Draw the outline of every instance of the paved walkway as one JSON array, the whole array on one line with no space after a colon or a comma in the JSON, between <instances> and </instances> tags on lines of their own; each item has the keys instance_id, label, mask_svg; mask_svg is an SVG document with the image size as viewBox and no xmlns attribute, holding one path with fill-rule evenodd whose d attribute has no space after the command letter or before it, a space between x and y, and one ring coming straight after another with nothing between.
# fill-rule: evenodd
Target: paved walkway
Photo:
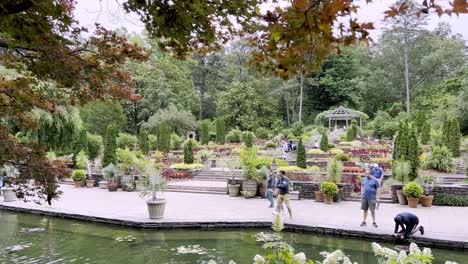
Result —
<instances>
[{"instance_id":1,"label":"paved walkway","mask_svg":"<svg viewBox=\"0 0 468 264\"><path fill-rule=\"evenodd\" d=\"M218 195L181 193L168 192L163 195L167 200L165 218L161 220L149 220L145 201L135 192L109 192L104 189L75 188L71 186L62 185L63 197L50 208L32 203L24 203L20 201L6 203L2 201L0 205L10 206L47 211L106 218L137 222L157 222L162 223L179 222L271 222L274 217L266 199L248 199ZM352 231L362 231L377 234L392 234L394 226L393 218L398 213L406 211L415 213L419 216L421 224L425 226L426 233L424 237L432 239L457 241L468 245L468 229L465 222L468 218L468 207L437 207L425 208L421 207L414 209L394 204L381 204L377 216L378 229L371 226L360 227L361 220L360 202L342 202L330 205L309 200L290 201L294 212L294 217L292 221L285 217L285 223L294 225L340 229Z\"/></svg>"}]
</instances>

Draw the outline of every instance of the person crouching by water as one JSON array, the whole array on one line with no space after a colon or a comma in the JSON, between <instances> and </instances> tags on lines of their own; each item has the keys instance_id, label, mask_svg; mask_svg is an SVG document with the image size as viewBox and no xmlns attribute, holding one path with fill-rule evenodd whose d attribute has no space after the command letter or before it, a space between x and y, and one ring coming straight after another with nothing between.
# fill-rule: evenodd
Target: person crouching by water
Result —
<instances>
[{"instance_id":1,"label":"person crouching by water","mask_svg":"<svg viewBox=\"0 0 468 264\"><path fill-rule=\"evenodd\" d=\"M290 217L291 221L292 219L292 212L289 201L290 201L289 196L289 179L285 176L285 171L281 170L280 173L280 177L277 182L276 186L279 190L279 192L277 202L277 213L280 213L281 208L283 203L285 204L288 210Z\"/></svg>"},{"instance_id":2,"label":"person crouching by water","mask_svg":"<svg viewBox=\"0 0 468 264\"><path fill-rule=\"evenodd\" d=\"M421 235L424 235L424 228L425 227L421 226L418 227L419 221L418 217L411 213L406 212L398 214L394 219L395 223L395 225L394 236L400 240L407 239L412 235L418 231L420 231ZM398 232L400 226L401 230L399 231Z\"/></svg>"}]
</instances>

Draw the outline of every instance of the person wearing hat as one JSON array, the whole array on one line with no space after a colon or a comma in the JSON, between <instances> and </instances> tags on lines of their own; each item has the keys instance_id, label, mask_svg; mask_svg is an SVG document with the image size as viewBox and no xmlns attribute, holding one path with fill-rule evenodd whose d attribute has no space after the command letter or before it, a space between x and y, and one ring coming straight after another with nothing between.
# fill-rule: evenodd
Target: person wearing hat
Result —
<instances>
[{"instance_id":1,"label":"person wearing hat","mask_svg":"<svg viewBox=\"0 0 468 264\"><path fill-rule=\"evenodd\" d=\"M377 163L373 163L371 168L372 176L378 180L381 187L383 180L384 172L382 168L381 169Z\"/></svg>"}]
</instances>

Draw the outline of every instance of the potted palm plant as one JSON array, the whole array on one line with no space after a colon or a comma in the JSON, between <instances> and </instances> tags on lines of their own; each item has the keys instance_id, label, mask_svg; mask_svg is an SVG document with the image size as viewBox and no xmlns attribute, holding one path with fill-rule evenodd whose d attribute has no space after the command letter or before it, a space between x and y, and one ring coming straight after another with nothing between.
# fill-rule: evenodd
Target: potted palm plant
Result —
<instances>
[{"instance_id":1,"label":"potted palm plant","mask_svg":"<svg viewBox=\"0 0 468 264\"><path fill-rule=\"evenodd\" d=\"M13 165L5 164L0 169L0 177L3 177L4 181L4 183L6 187L1 188L1 191L3 195L3 198L4 202L12 202L16 200L17 200L15 189L13 186L13 181L19 173L19 171Z\"/></svg>"},{"instance_id":2,"label":"potted palm plant","mask_svg":"<svg viewBox=\"0 0 468 264\"><path fill-rule=\"evenodd\" d=\"M229 197L230 196L232 197L239 196L240 192L240 185L234 183L235 172L236 168L240 166L240 164L238 160L232 159L230 160L225 160L225 163L229 169L229 170L231 174L231 184L228 184Z\"/></svg>"},{"instance_id":3,"label":"potted palm plant","mask_svg":"<svg viewBox=\"0 0 468 264\"><path fill-rule=\"evenodd\" d=\"M408 161L407 161L398 160L393 162L393 175L395 179L402 182L401 186L408 180L410 171L410 165ZM398 198L398 201L400 205L405 205L407 204L407 200L405 195L403 194L403 190L399 187L400 189L395 190Z\"/></svg>"},{"instance_id":4,"label":"potted palm plant","mask_svg":"<svg viewBox=\"0 0 468 264\"><path fill-rule=\"evenodd\" d=\"M242 190L251 194L254 193L256 195L258 187L257 175L257 171L256 167L257 163L257 147L250 147L252 148L245 147L241 153L241 160L243 167L243 172L242 176L243 176Z\"/></svg>"},{"instance_id":5,"label":"potted palm plant","mask_svg":"<svg viewBox=\"0 0 468 264\"><path fill-rule=\"evenodd\" d=\"M333 197L337 195L338 193L338 186L333 182L323 182L320 186L320 190L323 194L324 202L328 204L334 203L333 202Z\"/></svg>"},{"instance_id":6,"label":"potted palm plant","mask_svg":"<svg viewBox=\"0 0 468 264\"><path fill-rule=\"evenodd\" d=\"M143 184L143 189L141 192L141 197L149 197L150 199L146 201L148 207L149 217L151 219L160 219L164 217L165 206L166 204L166 200L162 198L157 197L158 193L164 191L166 184L166 180L163 178L161 172L163 171L159 168L157 168L153 165L149 165L144 168L142 173L146 179Z\"/></svg>"},{"instance_id":7,"label":"potted palm plant","mask_svg":"<svg viewBox=\"0 0 468 264\"><path fill-rule=\"evenodd\" d=\"M407 198L409 207L413 208L417 208L419 201L420 197L422 196L424 191L422 187L418 184L415 182L410 182L403 188L403 192L404 194Z\"/></svg>"},{"instance_id":8,"label":"potted palm plant","mask_svg":"<svg viewBox=\"0 0 468 264\"><path fill-rule=\"evenodd\" d=\"M209 169L211 166L211 160L215 158L216 156L214 152L210 150L206 150L205 149L198 151L197 156L201 163L204 164L206 169Z\"/></svg>"},{"instance_id":9,"label":"potted palm plant","mask_svg":"<svg viewBox=\"0 0 468 264\"><path fill-rule=\"evenodd\" d=\"M424 194L420 197L420 201L423 207L431 207L433 202L433 198L432 191L436 185L436 180L434 177L430 176L424 176L422 179L422 185L424 190Z\"/></svg>"}]
</instances>

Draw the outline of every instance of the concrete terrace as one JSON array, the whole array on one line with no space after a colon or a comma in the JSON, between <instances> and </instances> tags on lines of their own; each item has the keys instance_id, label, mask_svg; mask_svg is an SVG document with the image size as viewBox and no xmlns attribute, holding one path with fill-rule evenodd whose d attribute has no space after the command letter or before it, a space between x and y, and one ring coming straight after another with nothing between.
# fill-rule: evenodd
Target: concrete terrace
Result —
<instances>
[{"instance_id":1,"label":"concrete terrace","mask_svg":"<svg viewBox=\"0 0 468 264\"><path fill-rule=\"evenodd\" d=\"M241 197L230 197L226 195L200 194L169 192L162 194L167 201L165 218L160 220L152 220L148 218L146 204L137 192L109 192L105 189L91 188L76 188L62 184L61 189L63 193L61 199L55 202L52 208L32 203L25 203L18 201L7 203L0 201L0 209L19 211L99 222L149 228L215 228L219 227L254 228L269 228L274 218L272 209L268 207L268 202L264 199L251 199L247 200ZM468 230L465 223L468 218L468 207L435 207L427 208L421 207L414 209L395 204L381 204L377 214L378 229L371 226L372 221L368 219L368 227L360 227L361 219L360 202L342 202L329 205L311 200L291 201L294 217L291 221L288 215L283 214L287 229L291 230L367 238L378 240L391 240L394 226L393 218L397 214L405 211L415 213L420 218L420 222L425 228L426 232L425 236L415 235L415 241L420 244L463 249L468 249Z\"/></svg>"}]
</instances>

